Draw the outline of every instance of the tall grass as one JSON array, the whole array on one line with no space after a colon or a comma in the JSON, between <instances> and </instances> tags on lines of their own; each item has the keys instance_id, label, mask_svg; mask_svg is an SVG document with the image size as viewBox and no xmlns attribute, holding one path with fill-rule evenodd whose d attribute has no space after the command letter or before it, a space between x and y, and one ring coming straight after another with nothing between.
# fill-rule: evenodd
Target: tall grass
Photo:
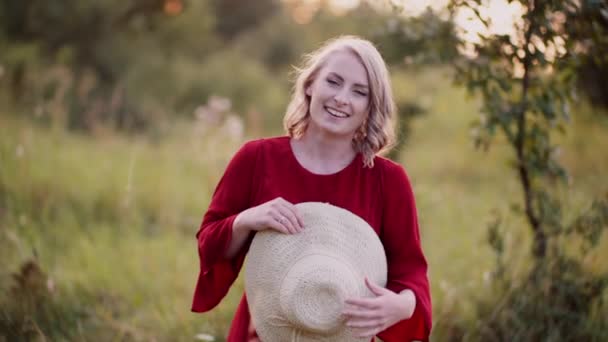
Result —
<instances>
[{"instance_id":1,"label":"tall grass","mask_svg":"<svg viewBox=\"0 0 608 342\"><path fill-rule=\"evenodd\" d=\"M213 190L228 160L242 142L216 130L209 130L196 124L179 122L154 137L142 136L125 137L108 132L95 138L43 127L0 112L0 256L3 265L0 269L0 339L25 340L42 337L52 340L192 340L197 333L208 333L222 341L242 290L240 279L220 307L202 316L190 313L189 308L198 269L198 261L194 236ZM470 298L492 295L486 279L494 264L493 256L485 241L485 226L495 212L506 214L507 239L513 248L529 243L525 222L508 214L511 203L522 200L514 172L507 166L511 154L498 140L488 153L474 150L468 136L469 122L478 114L475 99L466 99L464 91L449 85L450 74L442 70L395 72L396 96L422 99L429 114L413 120L413 130L400 157L413 182L420 217L424 249L429 261L435 321L434 340L448 339L456 321L466 322L475 309ZM564 144L562 159L572 175L571 187L560 190L571 205L573 213L587 205L591 197L607 190L608 186L601 178L608 167L608 133L608 119L590 108L580 107L567 135L558 139ZM605 253L589 259L589 264L599 270L607 267ZM525 269L527 257L524 253L512 253ZM22 269L30 260L40 269L29 273ZM18 283L16 275L31 277L29 282Z\"/></svg>"},{"instance_id":2,"label":"tall grass","mask_svg":"<svg viewBox=\"0 0 608 342\"><path fill-rule=\"evenodd\" d=\"M48 277L42 287L48 287L46 296L34 299L38 302L49 302L48 312L22 312L23 317L14 317L21 309L2 305L2 333L14 337L33 332L54 339L59 338L100 337L110 339L125 336L136 340L153 338L170 339L174 337L189 338L202 331L219 334L225 330L232 308L229 303L222 309L202 320L188 311L198 266L194 235L222 168L240 143L225 136L197 135L198 129L178 123L175 131L154 142L141 137L104 136L96 140L63 132L52 131L2 116L0 151L2 170L0 177L1 207L0 246L3 262L0 278L3 300L10 301L16 287L12 277L27 260L34 260Z\"/></svg>"}]
</instances>

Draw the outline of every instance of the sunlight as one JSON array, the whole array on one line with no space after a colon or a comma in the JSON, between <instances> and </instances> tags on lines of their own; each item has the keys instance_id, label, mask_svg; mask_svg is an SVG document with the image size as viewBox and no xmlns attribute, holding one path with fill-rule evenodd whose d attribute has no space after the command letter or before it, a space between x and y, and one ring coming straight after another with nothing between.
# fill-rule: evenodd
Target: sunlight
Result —
<instances>
[{"instance_id":1,"label":"sunlight","mask_svg":"<svg viewBox=\"0 0 608 342\"><path fill-rule=\"evenodd\" d=\"M480 41L478 34L501 34L514 36L515 32L515 25L520 22L524 10L518 2L514 2L510 3L506 0L492 0L486 6L480 7L479 11L482 17L490 23L487 29L480 19L476 17L475 13L469 9L461 9L455 16L454 21L460 32L459 33L464 40L472 43L476 43Z\"/></svg>"},{"instance_id":2,"label":"sunlight","mask_svg":"<svg viewBox=\"0 0 608 342\"><path fill-rule=\"evenodd\" d=\"M343 14L351 10L356 8L360 3L360 0L333 0L329 3L331 8L334 13Z\"/></svg>"},{"instance_id":3,"label":"sunlight","mask_svg":"<svg viewBox=\"0 0 608 342\"><path fill-rule=\"evenodd\" d=\"M454 19L458 30L458 34L466 41L473 43L480 42L478 34L501 34L514 35L515 31L514 26L520 20L524 10L518 2L512 2L510 3L506 0L492 0L490 1L483 1L484 5L480 9L481 16L489 20L490 24L488 28L476 17L472 10L466 9L462 9L458 11ZM429 8L436 12L441 12L446 10L449 0L377 0L368 2L374 6L374 7L392 11L394 6L406 16L417 16L421 14ZM356 8L361 2L361 0L332 0L329 2L331 10L335 13L342 14ZM321 2L318 0L301 1L308 4Z\"/></svg>"}]
</instances>

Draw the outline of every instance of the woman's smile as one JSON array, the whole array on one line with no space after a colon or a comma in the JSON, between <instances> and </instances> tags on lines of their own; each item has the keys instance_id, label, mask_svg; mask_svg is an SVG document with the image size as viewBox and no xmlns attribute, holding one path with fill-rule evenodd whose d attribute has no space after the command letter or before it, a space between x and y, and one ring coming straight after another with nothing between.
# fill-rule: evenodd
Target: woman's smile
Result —
<instances>
[{"instance_id":1,"label":"woman's smile","mask_svg":"<svg viewBox=\"0 0 608 342\"><path fill-rule=\"evenodd\" d=\"M339 110L326 106L325 109L331 116L338 118L349 118L351 115Z\"/></svg>"}]
</instances>

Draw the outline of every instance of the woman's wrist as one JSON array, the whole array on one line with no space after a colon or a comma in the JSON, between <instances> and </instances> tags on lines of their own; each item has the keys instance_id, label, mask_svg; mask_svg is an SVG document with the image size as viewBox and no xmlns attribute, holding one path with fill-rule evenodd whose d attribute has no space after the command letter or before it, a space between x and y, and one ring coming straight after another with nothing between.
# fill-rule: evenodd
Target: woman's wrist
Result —
<instances>
[{"instance_id":1,"label":"woman's wrist","mask_svg":"<svg viewBox=\"0 0 608 342\"><path fill-rule=\"evenodd\" d=\"M242 212L238 214L237 215L233 221L232 228L234 236L235 235L239 235L248 233L248 230L245 224L243 226L242 219L243 212Z\"/></svg>"},{"instance_id":2,"label":"woman's wrist","mask_svg":"<svg viewBox=\"0 0 608 342\"><path fill-rule=\"evenodd\" d=\"M402 299L403 307L403 311L402 311L404 316L403 319L408 319L412 317L415 310L416 304L416 299L415 295L413 291L409 289L405 289L399 293L399 295Z\"/></svg>"},{"instance_id":3,"label":"woman's wrist","mask_svg":"<svg viewBox=\"0 0 608 342\"><path fill-rule=\"evenodd\" d=\"M225 254L226 258L230 258L234 257L243 245L249 233L249 231L246 226L242 224L241 216L242 212L236 216L232 222L232 237L230 243L227 250Z\"/></svg>"}]
</instances>

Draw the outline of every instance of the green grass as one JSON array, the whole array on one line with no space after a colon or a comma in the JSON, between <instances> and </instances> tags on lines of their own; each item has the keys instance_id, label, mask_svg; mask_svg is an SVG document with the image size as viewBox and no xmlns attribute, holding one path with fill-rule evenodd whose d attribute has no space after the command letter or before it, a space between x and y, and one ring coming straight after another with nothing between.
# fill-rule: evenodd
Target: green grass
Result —
<instances>
[{"instance_id":1,"label":"green grass","mask_svg":"<svg viewBox=\"0 0 608 342\"><path fill-rule=\"evenodd\" d=\"M164 137L160 142L149 142L144 139L107 136L94 140L88 137L49 131L24 122L1 117L2 128L0 189L2 197L1 210L6 214L1 220L0 241L4 266L1 271L0 285L5 295L12 283L10 273L14 273L23 262L35 257L56 287L51 296L72 298L74 312L84 310L78 325L87 328L82 333L76 329L67 333L55 331L53 322L40 330L51 338L85 336L104 336L108 338L148 339L156 336L166 340L174 337L189 338L201 331L219 334L225 331L233 308L228 304L204 320L188 311L198 268L194 234L222 169L240 143L223 137L196 137L194 127L178 127L180 135Z\"/></svg>"},{"instance_id":2,"label":"green grass","mask_svg":"<svg viewBox=\"0 0 608 342\"><path fill-rule=\"evenodd\" d=\"M222 340L241 294L242 284L240 279L220 307L207 314L197 316L188 311L199 265L194 236L213 190L228 160L241 143L222 134L220 130L203 131L197 126L179 122L154 138L121 136L110 133L93 137L44 128L0 111L0 256L3 266L0 270L0 293L3 302L13 304L0 306L0 335L44 336L51 340L193 340L196 333L209 333ZM485 228L493 212L502 214L513 256L525 268L528 238L525 221L509 213L510 203L522 201L515 173L507 166L512 155L499 137L488 152L474 150L469 135L469 122L477 116L477 104L461 90L451 86L449 74L440 70L431 72L398 72L395 77L395 91L400 98L419 98L430 113L414 120L410 137L402 154L402 160L413 182L420 218L424 248L429 261L437 339L449 334L450 322L472 316L473 305L471 298L488 294L486 276L493 266L493 256L485 241ZM579 108L566 136L558 138L563 144L562 161L572 174L570 188L560 190L570 209L567 214L572 215L589 204L592 197L608 191L608 186L602 178L608 168L608 117L584 106ZM14 308L13 276L24 262L35 258L49 280L41 285L46 310L24 312ZM605 270L607 253L588 259L592 269ZM18 325L22 330L8 333Z\"/></svg>"}]
</instances>

